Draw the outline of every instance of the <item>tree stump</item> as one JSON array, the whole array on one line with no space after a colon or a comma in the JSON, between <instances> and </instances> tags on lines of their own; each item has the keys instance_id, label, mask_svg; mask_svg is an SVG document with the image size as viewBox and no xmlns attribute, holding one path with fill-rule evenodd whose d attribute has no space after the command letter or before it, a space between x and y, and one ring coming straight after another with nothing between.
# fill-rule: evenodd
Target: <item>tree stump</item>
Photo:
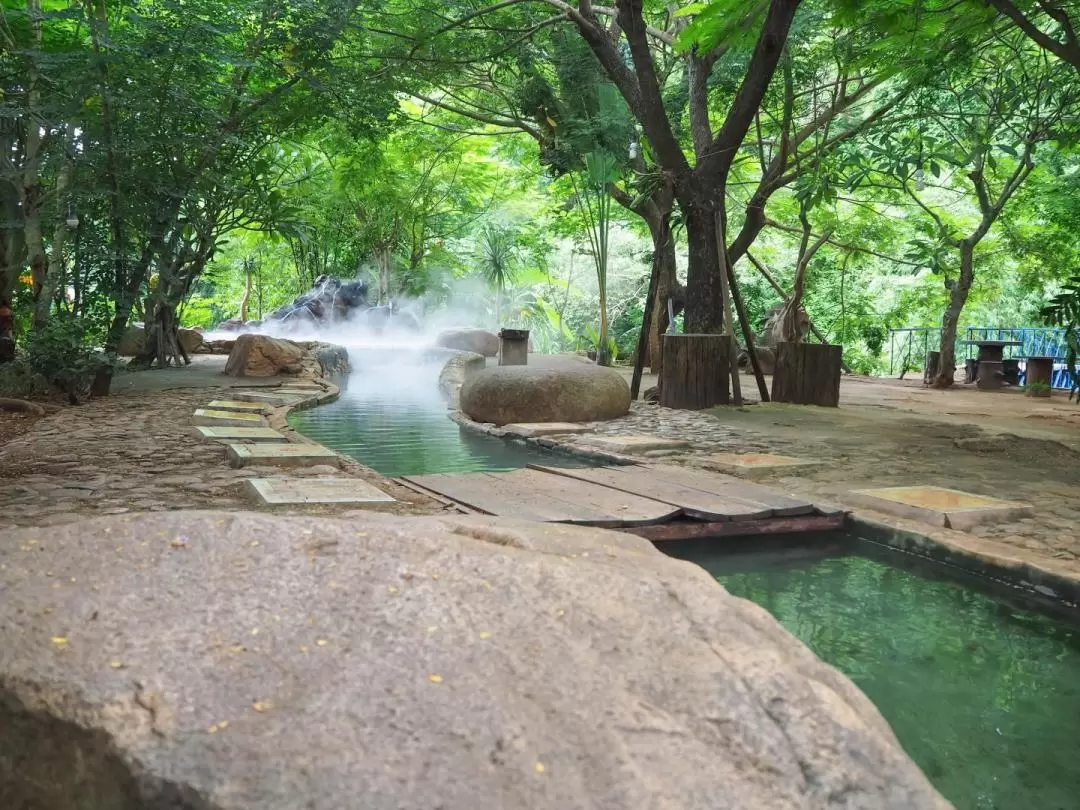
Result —
<instances>
[{"instance_id":1,"label":"tree stump","mask_svg":"<svg viewBox=\"0 0 1080 810\"><path fill-rule=\"evenodd\" d=\"M498 362L499 366L518 365L527 365L529 337L529 330L503 329L499 332L500 344Z\"/></svg>"},{"instance_id":2,"label":"tree stump","mask_svg":"<svg viewBox=\"0 0 1080 810\"><path fill-rule=\"evenodd\" d=\"M1027 357L1025 377L1025 387L1027 395L1032 397L1047 398L1052 395L1052 382L1054 362L1054 358L1042 356Z\"/></svg>"},{"instance_id":3,"label":"tree stump","mask_svg":"<svg viewBox=\"0 0 1080 810\"><path fill-rule=\"evenodd\" d=\"M663 357L660 390L660 405L668 408L698 410L729 403L730 368L735 355L734 344L730 337L708 334L676 334L663 336Z\"/></svg>"},{"instance_id":4,"label":"tree stump","mask_svg":"<svg viewBox=\"0 0 1080 810\"><path fill-rule=\"evenodd\" d=\"M923 380L925 385L930 385L935 377L937 376L940 363L940 351L928 351L925 359Z\"/></svg>"},{"instance_id":5,"label":"tree stump","mask_svg":"<svg viewBox=\"0 0 1080 810\"><path fill-rule=\"evenodd\" d=\"M776 365L773 378L772 401L831 407L837 407L839 402L840 379L842 366L842 347L838 345L779 342L776 347Z\"/></svg>"}]
</instances>

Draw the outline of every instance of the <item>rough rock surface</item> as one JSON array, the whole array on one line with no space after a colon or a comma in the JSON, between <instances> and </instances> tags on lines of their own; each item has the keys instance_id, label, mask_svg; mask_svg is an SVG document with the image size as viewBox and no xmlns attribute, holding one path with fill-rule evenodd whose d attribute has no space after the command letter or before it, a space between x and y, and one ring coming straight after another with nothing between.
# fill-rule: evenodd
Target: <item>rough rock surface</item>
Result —
<instances>
[{"instance_id":1,"label":"rough rock surface","mask_svg":"<svg viewBox=\"0 0 1080 810\"><path fill-rule=\"evenodd\" d=\"M468 378L483 370L486 366L486 360L482 355L463 351L456 352L447 360L440 373L438 381L440 391L453 402L457 401L461 387Z\"/></svg>"},{"instance_id":2,"label":"rough rock surface","mask_svg":"<svg viewBox=\"0 0 1080 810\"><path fill-rule=\"evenodd\" d=\"M489 331L476 328L455 328L440 332L436 338L435 346L473 353L488 357L494 357L498 355L499 349L499 336Z\"/></svg>"},{"instance_id":3,"label":"rough rock surface","mask_svg":"<svg viewBox=\"0 0 1080 810\"><path fill-rule=\"evenodd\" d=\"M237 377L267 377L282 373L299 373L304 349L296 343L263 335L244 334L238 337L228 360L225 370L226 375Z\"/></svg>"},{"instance_id":4,"label":"rough rock surface","mask_svg":"<svg viewBox=\"0 0 1080 810\"><path fill-rule=\"evenodd\" d=\"M118 355L125 357L133 357L138 355L142 352L145 345L145 327L137 324L129 327L122 338L117 350ZM186 352L190 355L199 351L203 345L204 339L200 331L181 327L178 331L179 342Z\"/></svg>"},{"instance_id":5,"label":"rough rock surface","mask_svg":"<svg viewBox=\"0 0 1080 810\"><path fill-rule=\"evenodd\" d=\"M629 411L631 399L628 384L617 371L583 362L568 362L560 367L505 366L485 369L466 380L460 391L460 409L474 421L499 425L520 422L590 422L607 420L623 416Z\"/></svg>"},{"instance_id":6,"label":"rough rock surface","mask_svg":"<svg viewBox=\"0 0 1080 810\"><path fill-rule=\"evenodd\" d=\"M515 808L853 808L911 810L948 807L899 747L885 721L849 680L820 661L758 606L730 596L700 568L664 557L641 538L593 529L457 518L311 520L239 513L175 513L96 520L69 527L8 532L0 553L0 794L6 807L255 810L425 808L472 810Z\"/></svg>"}]
</instances>

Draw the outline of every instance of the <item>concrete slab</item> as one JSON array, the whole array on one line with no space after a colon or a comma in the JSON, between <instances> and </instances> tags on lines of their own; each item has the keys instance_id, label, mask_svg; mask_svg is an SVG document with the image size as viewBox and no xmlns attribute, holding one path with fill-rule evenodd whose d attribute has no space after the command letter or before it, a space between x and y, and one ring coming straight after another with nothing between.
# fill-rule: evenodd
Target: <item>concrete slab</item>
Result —
<instances>
[{"instance_id":1,"label":"concrete slab","mask_svg":"<svg viewBox=\"0 0 1080 810\"><path fill-rule=\"evenodd\" d=\"M957 530L964 531L983 524L1008 522L1032 516L1033 510L1030 504L1002 500L935 486L909 486L852 491L851 499L864 506L895 515Z\"/></svg>"},{"instance_id":2,"label":"concrete slab","mask_svg":"<svg viewBox=\"0 0 1080 810\"><path fill-rule=\"evenodd\" d=\"M813 466L822 463L815 460L765 453L720 453L706 456L703 460L708 466L734 472L768 471L772 469L802 466Z\"/></svg>"},{"instance_id":3,"label":"concrete slab","mask_svg":"<svg viewBox=\"0 0 1080 810\"><path fill-rule=\"evenodd\" d=\"M204 438L226 443L249 442L259 443L270 442L288 442L287 437L279 432L268 427L226 427L200 426L195 429Z\"/></svg>"},{"instance_id":4,"label":"concrete slab","mask_svg":"<svg viewBox=\"0 0 1080 810\"><path fill-rule=\"evenodd\" d=\"M230 393L236 401L249 403L263 403L275 406L293 404L304 400L308 395L304 392L283 393L276 391L261 392L257 391L239 391Z\"/></svg>"},{"instance_id":5,"label":"concrete slab","mask_svg":"<svg viewBox=\"0 0 1080 810\"><path fill-rule=\"evenodd\" d=\"M193 424L197 426L242 427L267 427L267 421L259 414L240 413L210 409L199 408L195 410L193 417Z\"/></svg>"},{"instance_id":6,"label":"concrete slab","mask_svg":"<svg viewBox=\"0 0 1080 810\"><path fill-rule=\"evenodd\" d=\"M585 443L598 448L622 454L636 454L659 450L676 450L690 447L690 442L647 435L631 435L629 436L591 436L584 440Z\"/></svg>"},{"instance_id":7,"label":"concrete slab","mask_svg":"<svg viewBox=\"0 0 1080 810\"><path fill-rule=\"evenodd\" d=\"M226 448L226 455L233 467L238 468L251 464L285 467L298 467L324 465L339 467L341 462L340 457L329 449L321 445L304 443L269 443L265 444L229 444Z\"/></svg>"},{"instance_id":8,"label":"concrete slab","mask_svg":"<svg viewBox=\"0 0 1080 810\"><path fill-rule=\"evenodd\" d=\"M221 411L262 414L266 413L270 410L265 403L255 403L236 400L214 400L209 403L206 408Z\"/></svg>"},{"instance_id":9,"label":"concrete slab","mask_svg":"<svg viewBox=\"0 0 1080 810\"><path fill-rule=\"evenodd\" d=\"M317 383L309 382L288 382L280 384L277 391L314 391L321 392L327 389Z\"/></svg>"},{"instance_id":10,"label":"concrete slab","mask_svg":"<svg viewBox=\"0 0 1080 810\"><path fill-rule=\"evenodd\" d=\"M379 503L394 502L394 498L362 480L353 478L317 478L297 479L285 477L248 479L248 487L261 502L268 505L345 503L350 504Z\"/></svg>"},{"instance_id":11,"label":"concrete slab","mask_svg":"<svg viewBox=\"0 0 1080 810\"><path fill-rule=\"evenodd\" d=\"M505 425L503 429L510 434L525 437L535 437L565 434L579 434L591 432L592 428L587 425L579 423L518 423Z\"/></svg>"}]
</instances>

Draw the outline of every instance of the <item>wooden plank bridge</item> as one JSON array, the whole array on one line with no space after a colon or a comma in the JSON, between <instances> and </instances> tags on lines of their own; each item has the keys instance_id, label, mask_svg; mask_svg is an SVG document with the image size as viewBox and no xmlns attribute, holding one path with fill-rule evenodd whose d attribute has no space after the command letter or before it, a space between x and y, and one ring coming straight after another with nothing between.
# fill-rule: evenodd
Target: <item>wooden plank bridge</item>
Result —
<instances>
[{"instance_id":1,"label":"wooden plank bridge","mask_svg":"<svg viewBox=\"0 0 1080 810\"><path fill-rule=\"evenodd\" d=\"M554 522L619 529L656 541L730 536L831 531L843 528L846 513L840 509L820 505L732 476L667 465L633 465L575 469L534 465L509 472L406 476L399 479L403 484L448 501L464 511L542 522Z\"/></svg>"}]
</instances>

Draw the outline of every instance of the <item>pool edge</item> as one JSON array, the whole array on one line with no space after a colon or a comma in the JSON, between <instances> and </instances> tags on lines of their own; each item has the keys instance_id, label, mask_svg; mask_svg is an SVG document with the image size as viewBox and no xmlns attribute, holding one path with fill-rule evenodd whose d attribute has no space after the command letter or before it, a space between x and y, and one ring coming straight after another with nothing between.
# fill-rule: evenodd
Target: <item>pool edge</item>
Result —
<instances>
[{"instance_id":1,"label":"pool edge","mask_svg":"<svg viewBox=\"0 0 1080 810\"><path fill-rule=\"evenodd\" d=\"M962 547L952 542L851 512L847 520L846 531L876 543L962 569L975 574L1000 580L1012 586L1023 588L1048 598L1076 605L1080 603L1080 580L1030 563L985 551Z\"/></svg>"}]
</instances>

